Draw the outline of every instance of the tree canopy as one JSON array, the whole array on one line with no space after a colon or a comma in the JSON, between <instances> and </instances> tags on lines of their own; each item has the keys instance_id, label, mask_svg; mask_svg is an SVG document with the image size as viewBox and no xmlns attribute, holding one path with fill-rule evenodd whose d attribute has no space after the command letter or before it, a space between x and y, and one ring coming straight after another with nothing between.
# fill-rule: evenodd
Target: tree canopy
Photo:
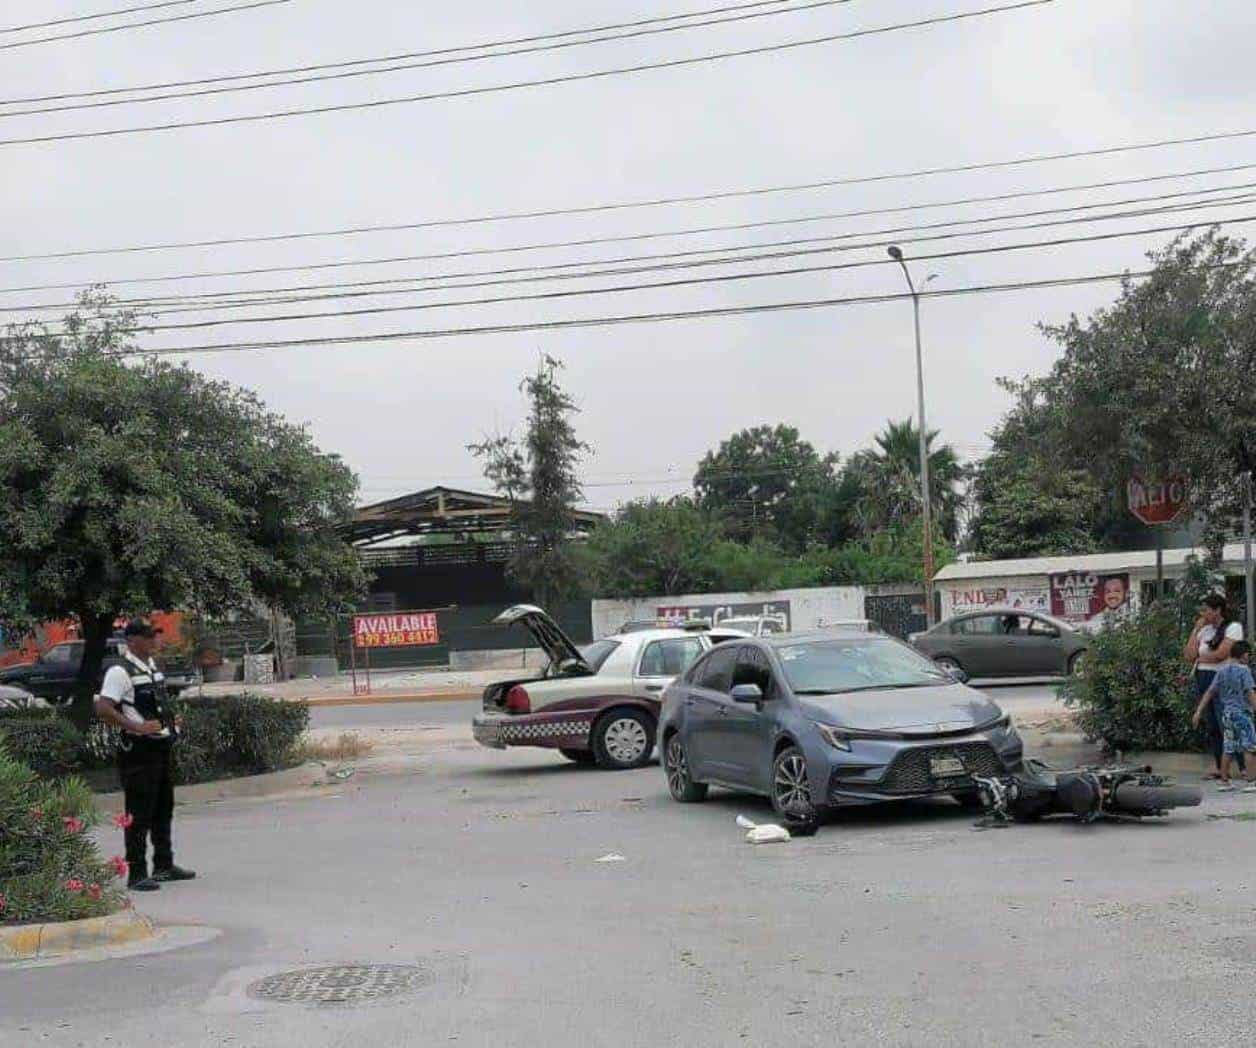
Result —
<instances>
[{"instance_id":1,"label":"tree canopy","mask_svg":"<svg viewBox=\"0 0 1256 1048\"><path fill-rule=\"evenodd\" d=\"M217 613L259 601L295 614L343 605L366 587L357 556L336 531L352 515L357 479L338 457L319 452L307 431L270 412L252 393L154 358L134 359L135 317L90 296L56 333L41 325L10 328L0 342L0 623L19 631L41 621L76 617L87 644L79 692L94 686L106 640L117 616L175 609ZM82 717L91 693L78 698Z\"/></svg>"},{"instance_id":2,"label":"tree canopy","mask_svg":"<svg viewBox=\"0 0 1256 1048\"><path fill-rule=\"evenodd\" d=\"M520 386L530 407L523 441L509 434L500 434L468 446L483 461L486 478L511 501L515 548L508 566L511 576L530 588L542 604L553 603L578 591L584 582L571 541L575 523L574 511L583 494L577 471L580 460L591 449L576 436L573 419L580 409L557 381L562 362L544 355L535 373L524 378Z\"/></svg>"}]
</instances>

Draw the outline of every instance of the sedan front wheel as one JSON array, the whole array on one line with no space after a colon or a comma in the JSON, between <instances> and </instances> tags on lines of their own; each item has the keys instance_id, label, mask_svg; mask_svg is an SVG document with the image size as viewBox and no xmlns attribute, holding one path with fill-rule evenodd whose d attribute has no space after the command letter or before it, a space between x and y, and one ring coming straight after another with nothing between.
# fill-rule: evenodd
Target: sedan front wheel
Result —
<instances>
[{"instance_id":1,"label":"sedan front wheel","mask_svg":"<svg viewBox=\"0 0 1256 1048\"><path fill-rule=\"evenodd\" d=\"M816 807L811 797L805 757L800 749L790 745L779 753L773 764L772 775L771 801L777 814L785 819L802 820L816 817Z\"/></svg>"}]
</instances>

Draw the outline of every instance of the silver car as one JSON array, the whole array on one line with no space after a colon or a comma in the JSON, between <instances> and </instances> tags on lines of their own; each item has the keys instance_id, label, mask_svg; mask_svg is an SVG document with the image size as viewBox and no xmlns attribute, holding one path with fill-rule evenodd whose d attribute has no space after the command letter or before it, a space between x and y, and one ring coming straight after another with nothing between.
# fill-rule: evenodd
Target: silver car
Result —
<instances>
[{"instance_id":1,"label":"silver car","mask_svg":"<svg viewBox=\"0 0 1256 1048\"><path fill-rule=\"evenodd\" d=\"M981 611L961 614L941 622L929 631L912 635L908 642L944 669L961 671L971 678L1063 676L1079 673L1089 642L1088 636L1062 621L1042 613L1013 608L988 608Z\"/></svg>"}]
</instances>

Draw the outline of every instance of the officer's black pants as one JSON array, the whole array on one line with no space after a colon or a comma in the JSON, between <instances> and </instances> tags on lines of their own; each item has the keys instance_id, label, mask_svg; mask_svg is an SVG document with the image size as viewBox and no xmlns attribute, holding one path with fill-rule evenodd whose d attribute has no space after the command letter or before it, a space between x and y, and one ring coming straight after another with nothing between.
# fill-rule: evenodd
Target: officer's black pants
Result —
<instances>
[{"instance_id":1,"label":"officer's black pants","mask_svg":"<svg viewBox=\"0 0 1256 1048\"><path fill-rule=\"evenodd\" d=\"M126 811L132 818L132 822L125 832L126 857L132 879L141 879L147 875L147 839L151 835L153 847L153 870L167 869L173 865L173 855L171 831L174 805L172 761L169 755L148 757L119 764L119 772L125 796Z\"/></svg>"}]
</instances>

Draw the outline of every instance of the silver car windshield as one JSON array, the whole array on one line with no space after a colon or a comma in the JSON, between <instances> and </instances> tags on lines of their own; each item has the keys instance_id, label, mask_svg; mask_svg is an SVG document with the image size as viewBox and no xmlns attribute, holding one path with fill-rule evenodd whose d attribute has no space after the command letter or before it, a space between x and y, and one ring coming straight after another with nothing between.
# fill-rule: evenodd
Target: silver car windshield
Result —
<instances>
[{"instance_id":1,"label":"silver car windshield","mask_svg":"<svg viewBox=\"0 0 1256 1048\"><path fill-rule=\"evenodd\" d=\"M905 646L885 638L854 637L829 639L779 647L777 651L792 690L798 695L825 695L867 690L944 685L954 683L954 679L936 667L932 662Z\"/></svg>"}]
</instances>

